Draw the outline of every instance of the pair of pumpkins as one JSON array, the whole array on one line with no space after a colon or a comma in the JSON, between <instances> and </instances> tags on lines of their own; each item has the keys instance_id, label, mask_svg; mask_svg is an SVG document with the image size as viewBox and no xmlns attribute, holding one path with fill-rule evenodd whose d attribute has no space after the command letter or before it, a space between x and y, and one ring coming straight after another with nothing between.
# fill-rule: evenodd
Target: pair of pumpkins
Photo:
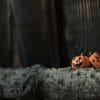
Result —
<instances>
[{"instance_id":1,"label":"pair of pumpkins","mask_svg":"<svg viewBox=\"0 0 100 100\"><path fill-rule=\"evenodd\" d=\"M100 68L100 54L95 52L93 54L88 57L89 56L85 56L83 55L77 56L72 59L71 65L72 69L77 69L78 67L83 68L89 68L91 65L95 68Z\"/></svg>"}]
</instances>

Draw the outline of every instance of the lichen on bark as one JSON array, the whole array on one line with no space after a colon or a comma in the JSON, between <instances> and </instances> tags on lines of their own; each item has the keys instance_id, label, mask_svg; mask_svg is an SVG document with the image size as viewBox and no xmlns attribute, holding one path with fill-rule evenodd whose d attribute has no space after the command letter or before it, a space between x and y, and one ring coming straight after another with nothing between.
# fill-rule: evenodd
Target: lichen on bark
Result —
<instances>
[{"instance_id":1,"label":"lichen on bark","mask_svg":"<svg viewBox=\"0 0 100 100\"><path fill-rule=\"evenodd\" d=\"M34 95L34 97L40 100L41 97L44 100L84 100L93 100L99 98L100 100L100 70L98 69L88 68L82 69L82 68L75 70L76 71L71 70L71 67L61 68L55 69L57 68L47 68L40 65L33 65L35 66L24 68L8 68L6 69L0 68L0 96L4 97L5 98L15 98L19 96L20 97L26 95L30 91L32 91Z\"/></svg>"}]
</instances>

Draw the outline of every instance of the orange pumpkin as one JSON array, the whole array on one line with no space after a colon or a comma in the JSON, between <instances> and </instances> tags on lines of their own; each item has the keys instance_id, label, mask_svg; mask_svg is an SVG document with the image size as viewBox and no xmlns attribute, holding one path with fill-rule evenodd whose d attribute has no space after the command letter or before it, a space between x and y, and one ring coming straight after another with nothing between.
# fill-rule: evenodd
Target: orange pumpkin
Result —
<instances>
[{"instance_id":1,"label":"orange pumpkin","mask_svg":"<svg viewBox=\"0 0 100 100\"><path fill-rule=\"evenodd\" d=\"M96 68L100 68L100 54L95 52L89 57L89 60L95 69Z\"/></svg>"},{"instance_id":2,"label":"orange pumpkin","mask_svg":"<svg viewBox=\"0 0 100 100\"><path fill-rule=\"evenodd\" d=\"M81 56L77 56L72 59L71 65L72 69L77 69L78 67L85 68L86 68L90 66L90 62L88 57L87 56L79 55Z\"/></svg>"}]
</instances>

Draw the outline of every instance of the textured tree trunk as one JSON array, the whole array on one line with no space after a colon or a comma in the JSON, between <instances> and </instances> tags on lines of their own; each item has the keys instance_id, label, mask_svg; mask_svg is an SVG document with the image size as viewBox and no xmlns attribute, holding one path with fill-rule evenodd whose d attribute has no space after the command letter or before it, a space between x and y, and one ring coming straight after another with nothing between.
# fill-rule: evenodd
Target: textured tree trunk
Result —
<instances>
[{"instance_id":1,"label":"textured tree trunk","mask_svg":"<svg viewBox=\"0 0 100 100\"><path fill-rule=\"evenodd\" d=\"M6 1L1 0L0 4L2 5L0 11L1 14L0 19L2 23L0 23L0 34L2 38L0 39L1 43L0 48L1 58L0 63L3 67L3 65L12 66L26 66L39 63L45 65L49 67L55 66L55 67L60 65L59 54L58 44L58 40L56 24L55 10L54 9L55 0L50 1L48 0L37 0L39 1L32 0L26 1L28 0L4 0Z\"/></svg>"}]
</instances>

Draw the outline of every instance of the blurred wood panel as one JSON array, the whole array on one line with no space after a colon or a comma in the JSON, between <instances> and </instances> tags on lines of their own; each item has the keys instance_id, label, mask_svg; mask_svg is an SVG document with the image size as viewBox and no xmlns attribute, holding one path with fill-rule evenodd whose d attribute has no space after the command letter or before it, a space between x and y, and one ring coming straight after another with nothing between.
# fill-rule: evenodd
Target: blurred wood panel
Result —
<instances>
[{"instance_id":1,"label":"blurred wood panel","mask_svg":"<svg viewBox=\"0 0 100 100\"><path fill-rule=\"evenodd\" d=\"M65 40L64 43L66 47L67 48L65 48L67 52L66 57L68 57L70 61L72 58L72 57L83 52L83 53L88 55L90 51L91 52L95 52L93 51L100 52L100 45L99 47L100 39L100 27L99 29L100 25L100 1L98 0L63 0L63 7L64 23L64 31L63 29L64 35L63 40Z\"/></svg>"},{"instance_id":2,"label":"blurred wood panel","mask_svg":"<svg viewBox=\"0 0 100 100\"><path fill-rule=\"evenodd\" d=\"M12 66L28 66L34 64L42 64L49 67L52 66L59 66L60 62L59 58L58 39L57 34L55 12L54 8L55 0L50 0L52 1L46 0L37 0L39 1L32 0L26 1L28 0L1 0L1 3L0 1L1 6L0 13L1 13L0 20L1 20L0 27L0 36L2 37L0 40L1 46L0 44L1 61L0 59L1 63L0 64L4 64ZM7 58L7 62L5 62L6 60Z\"/></svg>"},{"instance_id":3,"label":"blurred wood panel","mask_svg":"<svg viewBox=\"0 0 100 100\"><path fill-rule=\"evenodd\" d=\"M42 6L43 10L42 8L44 20L43 25L43 31L44 43L48 52L48 55L50 60L51 66L57 67L60 66L59 50L59 45L58 40L59 42L58 38L57 27L56 12L55 8L56 6L55 2L56 4L55 0L49 0L51 1L47 0L42 0Z\"/></svg>"},{"instance_id":4,"label":"blurred wood panel","mask_svg":"<svg viewBox=\"0 0 100 100\"><path fill-rule=\"evenodd\" d=\"M0 66L5 66L5 67L10 65L9 60L10 62L9 55L9 37L8 39L9 35L10 34L6 34L8 33L8 29L7 24L8 26L7 17L7 5L6 0L0 0Z\"/></svg>"},{"instance_id":5,"label":"blurred wood panel","mask_svg":"<svg viewBox=\"0 0 100 100\"><path fill-rule=\"evenodd\" d=\"M14 0L16 1L11 0L12 8L14 12L15 15L13 16L15 21L16 30L15 33L12 33L12 45L14 49L14 54L16 54L17 55L12 55L14 58L19 57L22 66L28 66L34 64L42 64L49 67L55 65L53 66L58 66L60 61L59 60L59 53L58 55L59 50L58 49L56 29L53 28L57 28L53 25L54 20L55 20L53 16L52 18L52 7L51 2L49 2L46 0L39 0L37 1L33 0L29 0L27 3L27 0ZM50 5L48 4L50 3Z\"/></svg>"}]
</instances>

